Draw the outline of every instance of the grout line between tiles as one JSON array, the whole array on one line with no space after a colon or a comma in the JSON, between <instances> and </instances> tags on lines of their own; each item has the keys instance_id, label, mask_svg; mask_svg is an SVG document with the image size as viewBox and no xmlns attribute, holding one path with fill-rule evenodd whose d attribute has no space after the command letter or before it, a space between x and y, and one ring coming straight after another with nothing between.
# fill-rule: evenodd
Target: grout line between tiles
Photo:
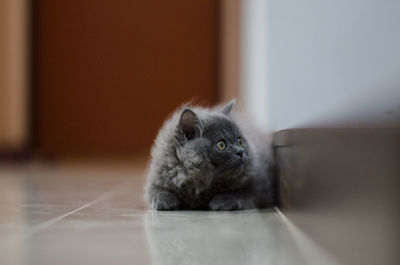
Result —
<instances>
[{"instance_id":1,"label":"grout line between tiles","mask_svg":"<svg viewBox=\"0 0 400 265\"><path fill-rule=\"evenodd\" d=\"M105 192L101 195L95 199L67 213L49 220L43 222L31 228L28 232L26 236L27 237L31 236L45 229L63 219L73 214L91 206L107 198L116 190L126 185L125 181L124 183L121 184L114 187L108 191Z\"/></svg>"}]
</instances>

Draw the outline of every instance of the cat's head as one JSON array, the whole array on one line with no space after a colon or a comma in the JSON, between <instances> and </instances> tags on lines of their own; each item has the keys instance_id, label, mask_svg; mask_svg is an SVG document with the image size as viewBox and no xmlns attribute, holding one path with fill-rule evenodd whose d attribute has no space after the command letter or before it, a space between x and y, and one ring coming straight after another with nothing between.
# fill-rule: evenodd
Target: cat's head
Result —
<instances>
[{"instance_id":1,"label":"cat's head","mask_svg":"<svg viewBox=\"0 0 400 265\"><path fill-rule=\"evenodd\" d=\"M241 174L246 167L249 160L249 148L245 138L231 116L231 111L235 101L232 101L221 109L203 116L201 120L194 110L188 108L183 110L180 117L177 130L177 134L180 144L178 151L180 158L185 164L196 166L205 170L213 170L213 172L204 172L205 174L218 175L228 175L233 176Z\"/></svg>"}]
</instances>

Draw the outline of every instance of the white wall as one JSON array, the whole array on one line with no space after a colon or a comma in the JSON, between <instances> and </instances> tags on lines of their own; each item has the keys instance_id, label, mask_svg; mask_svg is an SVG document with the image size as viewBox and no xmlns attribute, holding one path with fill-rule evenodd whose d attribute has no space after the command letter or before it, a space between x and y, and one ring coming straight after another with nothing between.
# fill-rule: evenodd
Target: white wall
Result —
<instances>
[{"instance_id":1,"label":"white wall","mask_svg":"<svg viewBox=\"0 0 400 265\"><path fill-rule=\"evenodd\" d=\"M267 60L268 30L268 2L265 0L242 0L241 5L240 22L241 20L240 31L240 41L239 45L240 49L240 68L239 72L240 74L239 95L242 105L246 111L260 129L265 130L269 129L268 110L268 92L267 88L268 78Z\"/></svg>"},{"instance_id":2,"label":"white wall","mask_svg":"<svg viewBox=\"0 0 400 265\"><path fill-rule=\"evenodd\" d=\"M270 128L276 130L307 125L335 119L346 119L349 115L361 114L365 117L384 119L387 115L400 115L400 1L394 0L277 0L269 0L267 9L268 39L268 65L266 74L269 83L265 86L268 92L267 114ZM258 71L250 68L249 71ZM260 56L264 56L262 50Z\"/></svg>"}]
</instances>

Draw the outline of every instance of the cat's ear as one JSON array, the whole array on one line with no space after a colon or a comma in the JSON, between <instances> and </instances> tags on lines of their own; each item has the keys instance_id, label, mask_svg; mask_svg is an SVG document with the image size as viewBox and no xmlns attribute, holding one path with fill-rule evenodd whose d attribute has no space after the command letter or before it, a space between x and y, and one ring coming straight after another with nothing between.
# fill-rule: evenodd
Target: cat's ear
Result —
<instances>
[{"instance_id":1,"label":"cat's ear","mask_svg":"<svg viewBox=\"0 0 400 265\"><path fill-rule=\"evenodd\" d=\"M235 103L236 102L235 99L233 99L223 107L222 112L222 113L226 115L230 115L230 114Z\"/></svg>"},{"instance_id":2,"label":"cat's ear","mask_svg":"<svg viewBox=\"0 0 400 265\"><path fill-rule=\"evenodd\" d=\"M199 118L198 117L192 110L188 109L184 109L181 115L179 122L179 128L180 132L184 135L186 139L190 140L201 136L203 128L202 124Z\"/></svg>"}]
</instances>

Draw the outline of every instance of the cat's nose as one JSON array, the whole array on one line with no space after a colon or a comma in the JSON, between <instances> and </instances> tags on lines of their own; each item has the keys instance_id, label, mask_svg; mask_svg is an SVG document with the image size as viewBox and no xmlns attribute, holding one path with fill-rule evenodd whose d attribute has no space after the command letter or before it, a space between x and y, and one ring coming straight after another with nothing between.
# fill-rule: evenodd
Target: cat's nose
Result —
<instances>
[{"instance_id":1,"label":"cat's nose","mask_svg":"<svg viewBox=\"0 0 400 265\"><path fill-rule=\"evenodd\" d=\"M238 150L240 151L236 152L237 155L242 158L243 156L243 150Z\"/></svg>"}]
</instances>

